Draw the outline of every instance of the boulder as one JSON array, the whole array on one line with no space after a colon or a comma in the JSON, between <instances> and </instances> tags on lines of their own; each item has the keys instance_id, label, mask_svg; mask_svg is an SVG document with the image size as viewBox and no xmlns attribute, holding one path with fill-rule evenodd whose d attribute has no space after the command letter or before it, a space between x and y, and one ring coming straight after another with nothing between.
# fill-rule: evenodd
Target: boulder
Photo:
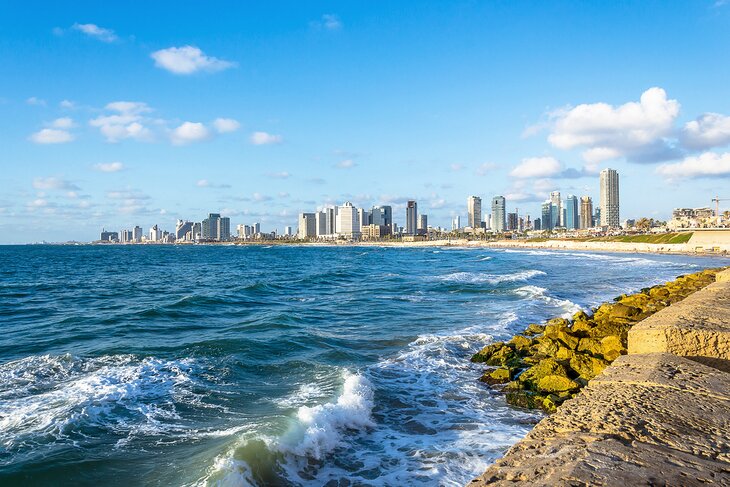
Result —
<instances>
[{"instance_id":1,"label":"boulder","mask_svg":"<svg viewBox=\"0 0 730 487\"><path fill-rule=\"evenodd\" d=\"M532 340L524 336L520 335L516 335L507 343L517 351L522 353L526 353L529 348L532 344Z\"/></svg>"},{"instance_id":2,"label":"boulder","mask_svg":"<svg viewBox=\"0 0 730 487\"><path fill-rule=\"evenodd\" d=\"M486 372L481 376L480 381L484 382L490 385L503 384L509 382L512 378L512 369L505 367L501 367L494 370Z\"/></svg>"},{"instance_id":3,"label":"boulder","mask_svg":"<svg viewBox=\"0 0 730 487\"><path fill-rule=\"evenodd\" d=\"M595 322L588 320L576 320L571 327L572 334L577 335L585 336L595 326Z\"/></svg>"},{"instance_id":4,"label":"boulder","mask_svg":"<svg viewBox=\"0 0 730 487\"><path fill-rule=\"evenodd\" d=\"M574 351L566 347L561 346L554 355L555 358L560 361L568 361L577 354Z\"/></svg>"},{"instance_id":5,"label":"boulder","mask_svg":"<svg viewBox=\"0 0 730 487\"><path fill-rule=\"evenodd\" d=\"M488 345L483 348L478 352L472 356L471 361L477 363L487 362L494 354L503 349L507 345L503 342L498 342Z\"/></svg>"},{"instance_id":6,"label":"boulder","mask_svg":"<svg viewBox=\"0 0 730 487\"><path fill-rule=\"evenodd\" d=\"M555 355L561 346L558 341L545 335L537 338L535 340L534 354L541 355L546 357L550 357Z\"/></svg>"},{"instance_id":7,"label":"boulder","mask_svg":"<svg viewBox=\"0 0 730 487\"><path fill-rule=\"evenodd\" d=\"M574 349L578 346L579 338L572 335L569 329L561 329L557 331L556 336L557 339L570 349Z\"/></svg>"},{"instance_id":8,"label":"boulder","mask_svg":"<svg viewBox=\"0 0 730 487\"><path fill-rule=\"evenodd\" d=\"M617 319L622 319L631 320L641 314L642 310L639 308L632 306L628 306L621 303L617 303L613 305L612 304L609 314L610 319L614 320Z\"/></svg>"},{"instance_id":9,"label":"boulder","mask_svg":"<svg viewBox=\"0 0 730 487\"><path fill-rule=\"evenodd\" d=\"M570 360L569 364L571 369L577 373L579 377L587 381L592 379L602 372L610 363L605 360L601 359L584 354L575 354Z\"/></svg>"},{"instance_id":10,"label":"boulder","mask_svg":"<svg viewBox=\"0 0 730 487\"><path fill-rule=\"evenodd\" d=\"M541 392L554 393L576 391L580 388L580 385L576 382L562 375L548 375L539 379L537 386L537 389Z\"/></svg>"},{"instance_id":11,"label":"boulder","mask_svg":"<svg viewBox=\"0 0 730 487\"><path fill-rule=\"evenodd\" d=\"M600 341L594 338L582 338L579 342L577 349L578 352L585 352L595 356L601 356L603 350L602 345Z\"/></svg>"},{"instance_id":12,"label":"boulder","mask_svg":"<svg viewBox=\"0 0 730 487\"><path fill-rule=\"evenodd\" d=\"M531 336L538 335L543 333L545 329L545 326L536 324L530 324L526 329L524 332L524 335Z\"/></svg>"},{"instance_id":13,"label":"boulder","mask_svg":"<svg viewBox=\"0 0 730 487\"><path fill-rule=\"evenodd\" d=\"M587 321L591 318L590 317L585 311L581 310L582 311L579 311L573 315L572 319L574 323L578 321Z\"/></svg>"},{"instance_id":14,"label":"boulder","mask_svg":"<svg viewBox=\"0 0 730 487\"><path fill-rule=\"evenodd\" d=\"M563 365L553 358L547 358L542 360L537 364L529 368L519 375L517 379L520 384L525 388L531 390L537 390L539 381L544 377L553 375L567 377L567 370L564 365Z\"/></svg>"},{"instance_id":15,"label":"boulder","mask_svg":"<svg viewBox=\"0 0 730 487\"><path fill-rule=\"evenodd\" d=\"M602 354L605 359L610 362L614 360L623 354L627 353L626 342L619 337L620 336L613 335L605 337L601 340Z\"/></svg>"}]
</instances>

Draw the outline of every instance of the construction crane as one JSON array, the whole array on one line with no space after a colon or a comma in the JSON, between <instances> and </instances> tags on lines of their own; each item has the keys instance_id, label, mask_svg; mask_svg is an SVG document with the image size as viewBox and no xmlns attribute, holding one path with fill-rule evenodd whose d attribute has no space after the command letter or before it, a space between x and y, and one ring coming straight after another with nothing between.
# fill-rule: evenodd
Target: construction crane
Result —
<instances>
[{"instance_id":1,"label":"construction crane","mask_svg":"<svg viewBox=\"0 0 730 487\"><path fill-rule=\"evenodd\" d=\"M719 224L719 220L720 216L719 211L719 205L721 201L730 201L730 199L721 199L718 194L716 197L711 200L716 204L716 208L715 215L717 223Z\"/></svg>"}]
</instances>

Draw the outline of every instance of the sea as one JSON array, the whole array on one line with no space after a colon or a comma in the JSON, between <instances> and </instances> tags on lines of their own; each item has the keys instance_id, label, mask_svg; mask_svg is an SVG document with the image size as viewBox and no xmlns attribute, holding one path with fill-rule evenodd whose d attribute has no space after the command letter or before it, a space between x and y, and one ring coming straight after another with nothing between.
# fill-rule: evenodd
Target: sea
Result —
<instances>
[{"instance_id":1,"label":"sea","mask_svg":"<svg viewBox=\"0 0 730 487\"><path fill-rule=\"evenodd\" d=\"M540 413L507 406L504 397L477 381L483 366L469 362L470 355L491 342L506 339L533 323L587 309L618 296L705 268L730 264L725 258L505 249L294 246L37 246L0 246L0 485L209 486L460 486L479 474L541 419Z\"/></svg>"}]
</instances>

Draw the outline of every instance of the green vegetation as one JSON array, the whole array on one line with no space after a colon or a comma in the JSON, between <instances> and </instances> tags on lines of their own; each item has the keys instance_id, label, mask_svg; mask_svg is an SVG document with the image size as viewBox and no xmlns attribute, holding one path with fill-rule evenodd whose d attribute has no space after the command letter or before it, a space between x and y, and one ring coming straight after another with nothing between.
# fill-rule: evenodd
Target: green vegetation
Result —
<instances>
[{"instance_id":1,"label":"green vegetation","mask_svg":"<svg viewBox=\"0 0 730 487\"><path fill-rule=\"evenodd\" d=\"M667 244L680 244L687 243L692 236L693 232L672 232L674 233L650 234L613 236L590 238L576 240L591 242L615 242L638 243Z\"/></svg>"},{"instance_id":2,"label":"green vegetation","mask_svg":"<svg viewBox=\"0 0 730 487\"><path fill-rule=\"evenodd\" d=\"M613 303L602 304L590 315L582 311L575 314L572 320L557 318L548 321L545 325L531 324L522 335L517 335L507 342L498 342L485 347L471 358L472 362L490 366L481 377L481 381L506 393L507 402L516 406L528 408L539 408L551 413L563 402L573 397L592 379L619 356L627 353L627 334L633 324L678 301L713 282L719 269L710 269L697 273L678 277L675 281L645 289L636 294L619 296Z\"/></svg>"}]
</instances>

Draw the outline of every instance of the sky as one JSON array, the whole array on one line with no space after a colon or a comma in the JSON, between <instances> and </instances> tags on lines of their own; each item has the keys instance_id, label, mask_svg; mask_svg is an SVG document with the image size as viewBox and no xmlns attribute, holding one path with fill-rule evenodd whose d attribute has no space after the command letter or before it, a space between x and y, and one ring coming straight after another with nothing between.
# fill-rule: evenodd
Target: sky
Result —
<instances>
[{"instance_id":1,"label":"sky","mask_svg":"<svg viewBox=\"0 0 730 487\"><path fill-rule=\"evenodd\" d=\"M328 2L300 1L13 2L0 0L0 243L97 239L102 228L116 231L136 225L174 230L176 219L199 221L215 211L231 217L232 226L260 222L264 231L296 227L298 213L348 201L362 208L391 203L397 224L405 221L404 201L414 198L432 226L450 227L453 215L466 217L467 197L476 194L486 203L495 195L505 195L508 210L539 217L540 204L553 191L598 199L598 171L609 166L620 173L621 218L669 218L674 207L712 206L711 197L730 198L730 0L605 2L475 1Z\"/></svg>"}]
</instances>

